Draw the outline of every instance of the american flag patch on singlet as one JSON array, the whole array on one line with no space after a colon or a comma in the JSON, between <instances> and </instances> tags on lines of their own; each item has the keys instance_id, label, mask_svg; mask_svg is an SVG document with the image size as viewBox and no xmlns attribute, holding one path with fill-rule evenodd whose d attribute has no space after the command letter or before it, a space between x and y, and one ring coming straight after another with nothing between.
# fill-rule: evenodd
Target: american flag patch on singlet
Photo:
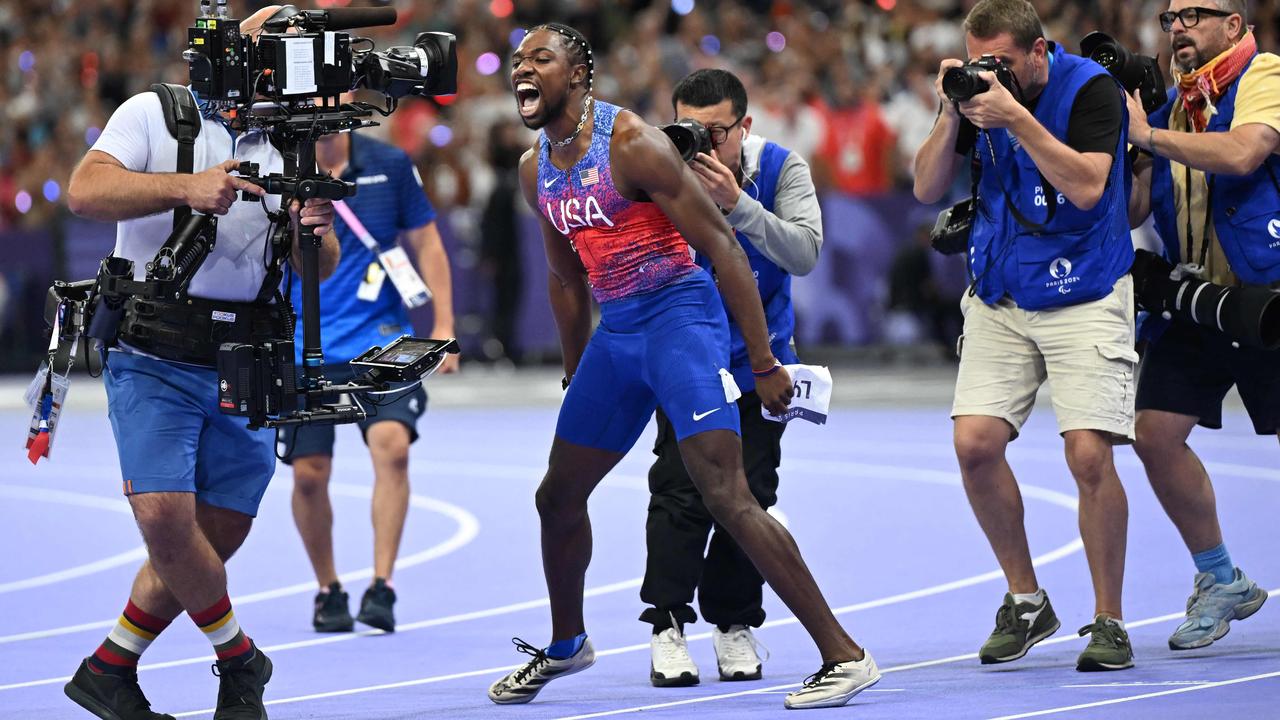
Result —
<instances>
[{"instance_id":1,"label":"american flag patch on singlet","mask_svg":"<svg viewBox=\"0 0 1280 720\"><path fill-rule=\"evenodd\" d=\"M594 166L587 169L582 169L580 172L580 179L582 187L587 187L599 183L599 172L597 167Z\"/></svg>"}]
</instances>

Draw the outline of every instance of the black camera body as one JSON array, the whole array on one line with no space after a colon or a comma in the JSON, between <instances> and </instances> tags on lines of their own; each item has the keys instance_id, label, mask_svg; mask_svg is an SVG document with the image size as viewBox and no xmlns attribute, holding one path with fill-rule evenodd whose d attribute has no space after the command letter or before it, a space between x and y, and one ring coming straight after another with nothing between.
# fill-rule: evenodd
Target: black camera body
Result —
<instances>
[{"instance_id":1,"label":"black camera body","mask_svg":"<svg viewBox=\"0 0 1280 720\"><path fill-rule=\"evenodd\" d=\"M977 199L972 196L940 212L930 235L930 242L934 250L944 255L953 255L967 252L976 210Z\"/></svg>"},{"instance_id":2,"label":"black camera body","mask_svg":"<svg viewBox=\"0 0 1280 720\"><path fill-rule=\"evenodd\" d=\"M698 153L710 154L714 148L709 130L702 124L696 120L689 118L681 118L676 122L658 128L671 139L682 158L686 162L691 162Z\"/></svg>"},{"instance_id":3,"label":"black camera body","mask_svg":"<svg viewBox=\"0 0 1280 720\"><path fill-rule=\"evenodd\" d=\"M979 59L971 61L965 65L948 69L943 75L942 88L947 97L956 103L968 101L974 97L989 90L991 85L978 74L987 71L994 73L999 83L1012 92L1014 91L1016 80L1010 68L994 55L983 55Z\"/></svg>"},{"instance_id":4,"label":"black camera body","mask_svg":"<svg viewBox=\"0 0 1280 720\"><path fill-rule=\"evenodd\" d=\"M1133 53L1113 38L1099 31L1088 33L1081 41L1081 54L1097 62L1118 80L1128 93L1138 91L1145 112L1150 114L1166 102L1166 86L1163 74L1156 58Z\"/></svg>"},{"instance_id":5,"label":"black camera body","mask_svg":"<svg viewBox=\"0 0 1280 720\"><path fill-rule=\"evenodd\" d=\"M457 58L455 36L442 32L420 32L412 47L394 47L384 51L352 50L352 37L339 29L395 23L394 8L364 8L304 12L287 5L266 23L255 44L250 35L240 33L239 20L207 11L188 30L188 48L182 56L188 62L191 85L199 97L221 108L251 105L257 97L278 102L335 96L359 88L367 88L394 99L409 95L431 96L456 93Z\"/></svg>"}]
</instances>

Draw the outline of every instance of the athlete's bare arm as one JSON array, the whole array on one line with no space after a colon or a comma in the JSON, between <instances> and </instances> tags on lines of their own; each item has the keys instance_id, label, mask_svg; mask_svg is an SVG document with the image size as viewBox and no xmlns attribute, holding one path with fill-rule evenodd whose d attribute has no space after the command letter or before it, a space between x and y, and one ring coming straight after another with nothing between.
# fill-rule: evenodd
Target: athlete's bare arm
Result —
<instances>
[{"instance_id":1,"label":"athlete's bare arm","mask_svg":"<svg viewBox=\"0 0 1280 720\"><path fill-rule=\"evenodd\" d=\"M693 248L710 259L716 270L720 290L743 335L753 370L770 368L777 362L770 349L767 327L757 287L745 254L722 215L693 173L683 162L666 136L630 112L620 112L616 118L611 144L611 166L614 182L623 196L638 197L642 191L659 206ZM780 414L786 409L793 392L790 379L782 369L756 382L757 390L763 404L771 413Z\"/></svg>"},{"instance_id":2,"label":"athlete's bare arm","mask_svg":"<svg viewBox=\"0 0 1280 720\"><path fill-rule=\"evenodd\" d=\"M572 378L590 337L592 317L586 270L566 237L556 230L537 206L537 149L531 149L522 156L519 168L520 185L525 200L538 218L549 268L548 286L550 299L560 338L566 377Z\"/></svg>"}]
</instances>

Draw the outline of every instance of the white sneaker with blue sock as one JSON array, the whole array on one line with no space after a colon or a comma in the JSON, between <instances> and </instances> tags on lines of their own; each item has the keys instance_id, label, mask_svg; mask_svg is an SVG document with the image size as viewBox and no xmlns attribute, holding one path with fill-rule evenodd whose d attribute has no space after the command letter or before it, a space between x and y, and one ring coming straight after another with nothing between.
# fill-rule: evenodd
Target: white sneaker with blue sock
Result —
<instances>
[{"instance_id":1,"label":"white sneaker with blue sock","mask_svg":"<svg viewBox=\"0 0 1280 720\"><path fill-rule=\"evenodd\" d=\"M1195 577L1195 588L1187 603L1186 619L1169 638L1168 645L1173 650L1185 650L1205 647L1228 634L1230 620L1242 620L1254 614L1267 599L1268 594L1238 568L1234 568L1234 579L1228 583L1219 583L1212 572L1200 572Z\"/></svg>"}]
</instances>

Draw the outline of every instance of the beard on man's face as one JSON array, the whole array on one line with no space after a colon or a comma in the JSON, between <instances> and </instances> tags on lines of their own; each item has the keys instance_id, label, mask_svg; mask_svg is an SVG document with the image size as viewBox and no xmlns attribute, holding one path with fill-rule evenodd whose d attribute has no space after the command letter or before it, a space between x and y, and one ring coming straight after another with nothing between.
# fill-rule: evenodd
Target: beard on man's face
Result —
<instances>
[{"instance_id":1,"label":"beard on man's face","mask_svg":"<svg viewBox=\"0 0 1280 720\"><path fill-rule=\"evenodd\" d=\"M1215 45L1210 38L1197 42L1188 35L1184 34L1173 38L1172 45L1174 62L1180 71L1186 73L1193 72L1202 67L1215 57L1230 47L1230 41L1220 43L1221 47L1211 46Z\"/></svg>"}]
</instances>

